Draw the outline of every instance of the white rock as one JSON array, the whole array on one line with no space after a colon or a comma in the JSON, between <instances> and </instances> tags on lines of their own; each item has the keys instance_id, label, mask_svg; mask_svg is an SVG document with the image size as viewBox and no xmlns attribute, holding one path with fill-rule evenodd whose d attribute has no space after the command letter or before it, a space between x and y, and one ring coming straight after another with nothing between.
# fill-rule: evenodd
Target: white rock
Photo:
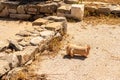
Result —
<instances>
[{"instance_id":1,"label":"white rock","mask_svg":"<svg viewBox=\"0 0 120 80\"><path fill-rule=\"evenodd\" d=\"M73 18L80 20L82 20L84 16L84 4L73 4L71 7L71 14Z\"/></svg>"},{"instance_id":2,"label":"white rock","mask_svg":"<svg viewBox=\"0 0 120 80\"><path fill-rule=\"evenodd\" d=\"M40 34L41 36L47 38L52 37L56 34L54 33L56 32L47 30L45 31L40 32Z\"/></svg>"},{"instance_id":3,"label":"white rock","mask_svg":"<svg viewBox=\"0 0 120 80\"><path fill-rule=\"evenodd\" d=\"M30 42L31 44L35 46L38 45L44 41L44 38L40 37L34 37L36 38L32 38Z\"/></svg>"}]
</instances>

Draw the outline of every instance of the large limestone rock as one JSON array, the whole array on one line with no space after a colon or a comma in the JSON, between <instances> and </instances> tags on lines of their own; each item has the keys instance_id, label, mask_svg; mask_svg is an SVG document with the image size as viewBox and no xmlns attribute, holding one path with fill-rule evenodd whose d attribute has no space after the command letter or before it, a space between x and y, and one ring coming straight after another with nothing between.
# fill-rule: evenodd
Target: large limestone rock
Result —
<instances>
[{"instance_id":1,"label":"large limestone rock","mask_svg":"<svg viewBox=\"0 0 120 80\"><path fill-rule=\"evenodd\" d=\"M69 17L71 12L70 9L71 11L71 6L63 6L59 7L57 11L57 15L60 16Z\"/></svg>"},{"instance_id":2,"label":"large limestone rock","mask_svg":"<svg viewBox=\"0 0 120 80\"><path fill-rule=\"evenodd\" d=\"M27 20L31 18L31 15L27 14L10 14L10 18L19 19L23 20Z\"/></svg>"},{"instance_id":3,"label":"large limestone rock","mask_svg":"<svg viewBox=\"0 0 120 80\"><path fill-rule=\"evenodd\" d=\"M16 54L19 61L19 66L21 66L27 63L28 61L36 59L35 58L35 57L39 50L37 46L30 46L26 47L24 51L17 52L13 53Z\"/></svg>"},{"instance_id":4,"label":"large limestone rock","mask_svg":"<svg viewBox=\"0 0 120 80\"><path fill-rule=\"evenodd\" d=\"M54 31L46 30L41 32L40 31L40 35L45 38L50 38L54 37L55 33Z\"/></svg>"},{"instance_id":5,"label":"large limestone rock","mask_svg":"<svg viewBox=\"0 0 120 80\"><path fill-rule=\"evenodd\" d=\"M53 16L49 16L47 17L46 18L46 19L51 20L57 22L67 22L66 18L64 17Z\"/></svg>"},{"instance_id":6,"label":"large limestone rock","mask_svg":"<svg viewBox=\"0 0 120 80\"><path fill-rule=\"evenodd\" d=\"M28 5L26 8L26 12L29 14L39 14L39 7L36 5Z\"/></svg>"},{"instance_id":7,"label":"large limestone rock","mask_svg":"<svg viewBox=\"0 0 120 80\"><path fill-rule=\"evenodd\" d=\"M0 17L7 17L9 14L7 7L3 9L0 13Z\"/></svg>"},{"instance_id":8,"label":"large limestone rock","mask_svg":"<svg viewBox=\"0 0 120 80\"><path fill-rule=\"evenodd\" d=\"M19 45L17 41L13 40L10 40L9 43L9 48L13 49L17 51L19 51L23 50L23 47Z\"/></svg>"},{"instance_id":9,"label":"large limestone rock","mask_svg":"<svg viewBox=\"0 0 120 80\"><path fill-rule=\"evenodd\" d=\"M80 20L82 20L84 16L84 4L73 4L71 7L71 14L73 18Z\"/></svg>"},{"instance_id":10,"label":"large limestone rock","mask_svg":"<svg viewBox=\"0 0 120 80\"><path fill-rule=\"evenodd\" d=\"M111 15L110 14L111 12L110 8L106 7L101 7L96 10L97 14Z\"/></svg>"},{"instance_id":11,"label":"large limestone rock","mask_svg":"<svg viewBox=\"0 0 120 80\"><path fill-rule=\"evenodd\" d=\"M17 56L14 54L12 54L0 53L0 60L6 60L9 64L10 68L13 68L18 66L19 62Z\"/></svg>"},{"instance_id":12,"label":"large limestone rock","mask_svg":"<svg viewBox=\"0 0 120 80\"><path fill-rule=\"evenodd\" d=\"M17 13L17 10L15 9L8 9L9 14L10 13L14 13L13 14Z\"/></svg>"},{"instance_id":13,"label":"large limestone rock","mask_svg":"<svg viewBox=\"0 0 120 80\"><path fill-rule=\"evenodd\" d=\"M66 22L52 22L54 23L50 23L45 26L46 29L51 30L57 32L58 32L62 35L66 34L67 30L67 26Z\"/></svg>"},{"instance_id":14,"label":"large limestone rock","mask_svg":"<svg viewBox=\"0 0 120 80\"><path fill-rule=\"evenodd\" d=\"M111 13L117 16L120 16L120 5L110 5L109 7L111 11Z\"/></svg>"},{"instance_id":15,"label":"large limestone rock","mask_svg":"<svg viewBox=\"0 0 120 80\"><path fill-rule=\"evenodd\" d=\"M48 20L41 18L40 18L36 20L31 24L34 25L40 26L47 23L48 21Z\"/></svg>"},{"instance_id":16,"label":"large limestone rock","mask_svg":"<svg viewBox=\"0 0 120 80\"><path fill-rule=\"evenodd\" d=\"M97 7L95 6L85 6L85 13L86 11L85 15L87 16L91 16L89 15L93 16L96 15Z\"/></svg>"},{"instance_id":17,"label":"large limestone rock","mask_svg":"<svg viewBox=\"0 0 120 80\"><path fill-rule=\"evenodd\" d=\"M34 37L36 38L32 38L30 42L31 44L35 46L38 45L44 41L44 38L40 37Z\"/></svg>"},{"instance_id":18,"label":"large limestone rock","mask_svg":"<svg viewBox=\"0 0 120 80\"><path fill-rule=\"evenodd\" d=\"M58 5L57 3L49 3L47 4L42 4L44 5L38 4L38 5L40 8L40 13L53 13L57 11Z\"/></svg>"},{"instance_id":19,"label":"large limestone rock","mask_svg":"<svg viewBox=\"0 0 120 80\"><path fill-rule=\"evenodd\" d=\"M5 60L0 60L0 77L6 73L10 70L9 62L8 62Z\"/></svg>"},{"instance_id":20,"label":"large limestone rock","mask_svg":"<svg viewBox=\"0 0 120 80\"><path fill-rule=\"evenodd\" d=\"M20 14L25 14L25 6L23 5L19 5L17 8L17 12Z\"/></svg>"},{"instance_id":21,"label":"large limestone rock","mask_svg":"<svg viewBox=\"0 0 120 80\"><path fill-rule=\"evenodd\" d=\"M4 8L5 6L0 3L0 13Z\"/></svg>"}]
</instances>

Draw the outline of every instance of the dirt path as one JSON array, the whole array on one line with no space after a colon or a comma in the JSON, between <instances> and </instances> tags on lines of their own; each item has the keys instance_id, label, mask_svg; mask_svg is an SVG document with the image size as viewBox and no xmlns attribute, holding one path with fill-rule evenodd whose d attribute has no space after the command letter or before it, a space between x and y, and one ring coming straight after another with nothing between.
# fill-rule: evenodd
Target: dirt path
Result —
<instances>
[{"instance_id":1,"label":"dirt path","mask_svg":"<svg viewBox=\"0 0 120 80\"><path fill-rule=\"evenodd\" d=\"M70 42L70 43L79 44L90 44L91 46L91 48L90 55L85 59L81 57L77 57L77 56L71 59L67 56L66 55L65 49L60 50L57 56L53 58L49 58L49 57L42 61L36 64L36 71L34 71L38 74L47 74L49 80L120 80L120 25L115 25L99 24L95 26L91 25L92 24L87 24L83 22L78 22L80 23L69 23L68 26L68 30L69 38L66 40Z\"/></svg>"}]
</instances>

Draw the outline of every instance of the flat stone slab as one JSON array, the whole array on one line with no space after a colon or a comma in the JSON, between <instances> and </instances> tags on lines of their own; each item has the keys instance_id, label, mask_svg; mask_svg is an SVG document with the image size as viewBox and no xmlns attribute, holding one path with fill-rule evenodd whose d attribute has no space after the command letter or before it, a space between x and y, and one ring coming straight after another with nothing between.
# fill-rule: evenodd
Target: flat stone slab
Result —
<instances>
[{"instance_id":1,"label":"flat stone slab","mask_svg":"<svg viewBox=\"0 0 120 80\"><path fill-rule=\"evenodd\" d=\"M35 56L38 52L38 46L29 46L27 47L26 47L24 51L15 52L14 54L16 54L19 61L19 66L21 66L25 64L29 61L35 59Z\"/></svg>"},{"instance_id":2,"label":"flat stone slab","mask_svg":"<svg viewBox=\"0 0 120 80\"><path fill-rule=\"evenodd\" d=\"M40 18L36 20L31 24L34 25L40 26L47 23L48 21L48 20L41 18Z\"/></svg>"}]
</instances>

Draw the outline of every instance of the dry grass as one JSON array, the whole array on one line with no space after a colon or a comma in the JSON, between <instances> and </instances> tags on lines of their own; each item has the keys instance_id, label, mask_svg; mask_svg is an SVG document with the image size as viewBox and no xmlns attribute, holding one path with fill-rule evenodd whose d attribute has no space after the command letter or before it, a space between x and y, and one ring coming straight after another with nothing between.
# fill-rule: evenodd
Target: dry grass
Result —
<instances>
[{"instance_id":1,"label":"dry grass","mask_svg":"<svg viewBox=\"0 0 120 80\"><path fill-rule=\"evenodd\" d=\"M103 16L92 17L94 16L89 17L85 17L84 20L85 23L94 25L101 24L108 24L113 25L120 24L120 18L116 17L106 16L101 15Z\"/></svg>"}]
</instances>

